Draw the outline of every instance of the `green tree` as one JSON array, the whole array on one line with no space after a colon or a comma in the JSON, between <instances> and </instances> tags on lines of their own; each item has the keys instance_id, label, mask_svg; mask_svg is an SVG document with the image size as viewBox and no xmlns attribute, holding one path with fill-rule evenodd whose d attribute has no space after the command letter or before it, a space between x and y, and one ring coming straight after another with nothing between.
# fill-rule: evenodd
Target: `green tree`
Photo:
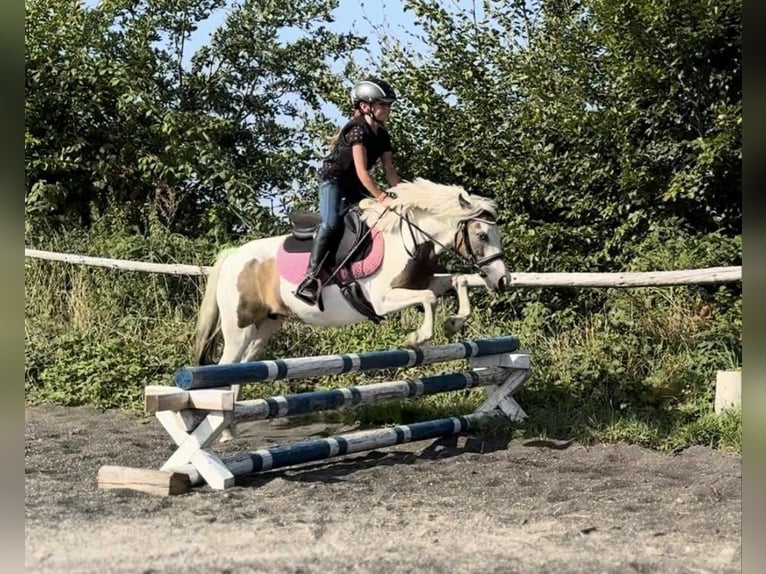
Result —
<instances>
[{"instance_id":1,"label":"green tree","mask_svg":"<svg viewBox=\"0 0 766 574\"><path fill-rule=\"evenodd\" d=\"M276 221L265 205L309 181L312 172L306 164L316 145L306 127L308 119L321 114L322 95L340 84L326 62L343 58L363 41L352 34L334 34L326 27L338 0L307 0L234 3L229 9L225 24L215 31L210 42L188 58L189 36L215 11L224 8L226 0L104 0L90 9L76 0L31 0L27 3L26 50L25 215L28 239L38 239L49 226L89 226L94 208L101 213L110 205L124 208L127 222L145 228L148 211L158 212L171 229L192 235L242 230L252 233L272 232Z\"/></svg>"},{"instance_id":2,"label":"green tree","mask_svg":"<svg viewBox=\"0 0 766 574\"><path fill-rule=\"evenodd\" d=\"M741 3L736 1L684 0L621 1L617 0L484 2L469 11L450 10L448 3L431 0L407 0L406 5L415 12L431 50L428 58L412 53L411 47L390 40L384 73L404 88L406 96L395 116L402 159L407 173L462 183L471 190L496 197L500 204L513 268L546 271L625 269L652 228L667 226L696 234L719 232L731 238L741 234Z\"/></svg>"}]
</instances>

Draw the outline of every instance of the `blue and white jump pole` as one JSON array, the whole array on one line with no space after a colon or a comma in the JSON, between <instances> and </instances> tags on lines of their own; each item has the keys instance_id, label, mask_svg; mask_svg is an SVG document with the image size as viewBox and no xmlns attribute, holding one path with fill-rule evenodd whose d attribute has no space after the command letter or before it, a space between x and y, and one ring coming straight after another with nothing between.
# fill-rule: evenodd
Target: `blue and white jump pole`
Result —
<instances>
[{"instance_id":1,"label":"blue and white jump pole","mask_svg":"<svg viewBox=\"0 0 766 574\"><path fill-rule=\"evenodd\" d=\"M234 477L241 476L295 465L324 460L344 455L372 450L410 442L452 436L478 429L495 415L488 414L470 414L462 416L449 417L410 424L355 432L326 438L303 441L261 449L252 452L242 453L221 460ZM193 486L205 482L199 472L192 467L183 470L188 475Z\"/></svg>"},{"instance_id":2,"label":"blue and white jump pole","mask_svg":"<svg viewBox=\"0 0 766 574\"><path fill-rule=\"evenodd\" d=\"M416 378L348 387L306 392L236 402L234 420L238 422L259 420L299 415L347 407L374 404L393 399L401 399L500 384L507 379L507 372L502 368L486 368L478 371L474 370Z\"/></svg>"},{"instance_id":3,"label":"blue and white jump pole","mask_svg":"<svg viewBox=\"0 0 766 574\"><path fill-rule=\"evenodd\" d=\"M210 365L181 368L174 375L174 381L177 387L187 390L224 387L255 382L282 379L312 378L345 373L424 365L447 361L514 352L520 347L516 336L501 336L422 348L377 351L358 353L258 361L220 365Z\"/></svg>"}]
</instances>

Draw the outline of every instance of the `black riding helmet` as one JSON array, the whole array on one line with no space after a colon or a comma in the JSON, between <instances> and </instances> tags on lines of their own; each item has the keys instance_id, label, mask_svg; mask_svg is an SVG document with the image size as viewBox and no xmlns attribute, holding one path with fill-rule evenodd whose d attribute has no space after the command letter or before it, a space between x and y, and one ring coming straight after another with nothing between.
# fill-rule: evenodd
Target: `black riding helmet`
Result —
<instances>
[{"instance_id":1,"label":"black riding helmet","mask_svg":"<svg viewBox=\"0 0 766 574\"><path fill-rule=\"evenodd\" d=\"M397 98L396 93L388 83L378 78L370 77L355 84L350 94L353 107L357 108L361 102L374 103L374 102L393 103Z\"/></svg>"}]
</instances>

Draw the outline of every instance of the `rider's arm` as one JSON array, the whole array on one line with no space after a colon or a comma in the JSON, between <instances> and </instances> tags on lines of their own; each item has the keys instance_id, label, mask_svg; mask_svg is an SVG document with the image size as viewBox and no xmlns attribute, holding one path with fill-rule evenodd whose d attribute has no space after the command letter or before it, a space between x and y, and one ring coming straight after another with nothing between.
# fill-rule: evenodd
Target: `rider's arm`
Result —
<instances>
[{"instance_id":1,"label":"rider's arm","mask_svg":"<svg viewBox=\"0 0 766 574\"><path fill-rule=\"evenodd\" d=\"M367 160L367 154L366 147L360 143L352 145L352 152L356 173L360 181L376 200L380 200L385 197L384 192L375 183L366 168Z\"/></svg>"},{"instance_id":2,"label":"rider's arm","mask_svg":"<svg viewBox=\"0 0 766 574\"><path fill-rule=\"evenodd\" d=\"M393 164L393 153L389 151L382 154L381 159L387 180L390 186L394 187L399 184L402 180Z\"/></svg>"}]
</instances>

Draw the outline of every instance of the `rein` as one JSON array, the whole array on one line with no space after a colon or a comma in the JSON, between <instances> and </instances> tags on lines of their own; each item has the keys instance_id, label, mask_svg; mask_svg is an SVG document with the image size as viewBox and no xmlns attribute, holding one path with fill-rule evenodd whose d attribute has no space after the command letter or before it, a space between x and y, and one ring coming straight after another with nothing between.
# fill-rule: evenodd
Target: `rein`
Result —
<instances>
[{"instance_id":1,"label":"rein","mask_svg":"<svg viewBox=\"0 0 766 574\"><path fill-rule=\"evenodd\" d=\"M482 277L487 277L482 267L498 259L504 258L502 252L482 258L478 258L472 247L468 233L468 223L472 221L480 221L491 225L492 221L478 217L472 217L460 220L453 241L455 247L444 245L433 236L396 210L386 206L372 225L368 225L368 229L360 242L370 234L375 224L389 211L394 213L407 225L413 244L414 250L420 244L417 240L413 229L418 231L426 238L433 242L444 250L453 252L460 259L471 267ZM356 249L353 249L339 265L333 271L327 281L333 278L355 253ZM464 245L468 257L464 256L456 247L459 243L458 236ZM407 248L406 243L402 236L402 242L408 255L414 259L415 253ZM400 227L400 237L403 231Z\"/></svg>"},{"instance_id":2,"label":"rein","mask_svg":"<svg viewBox=\"0 0 766 574\"><path fill-rule=\"evenodd\" d=\"M417 242L413 228L446 251L450 251L457 255L460 259L476 270L481 277L487 276L482 267L495 260L504 258L502 252L479 259L476 255L471 245L468 235L468 222L475 221L480 221L486 223L492 223L491 221L477 217L468 218L461 220L455 233L455 237L454 241L455 247L445 245L438 241L435 237L424 230L414 223L408 218L397 211L386 207L385 213L389 210L396 214L404 223L406 223L415 247L420 244ZM464 245L468 258L457 250L458 240L458 234ZM409 256L414 258L414 254L407 248L403 238L402 239ZM400 237L402 232L400 228Z\"/></svg>"}]
</instances>

